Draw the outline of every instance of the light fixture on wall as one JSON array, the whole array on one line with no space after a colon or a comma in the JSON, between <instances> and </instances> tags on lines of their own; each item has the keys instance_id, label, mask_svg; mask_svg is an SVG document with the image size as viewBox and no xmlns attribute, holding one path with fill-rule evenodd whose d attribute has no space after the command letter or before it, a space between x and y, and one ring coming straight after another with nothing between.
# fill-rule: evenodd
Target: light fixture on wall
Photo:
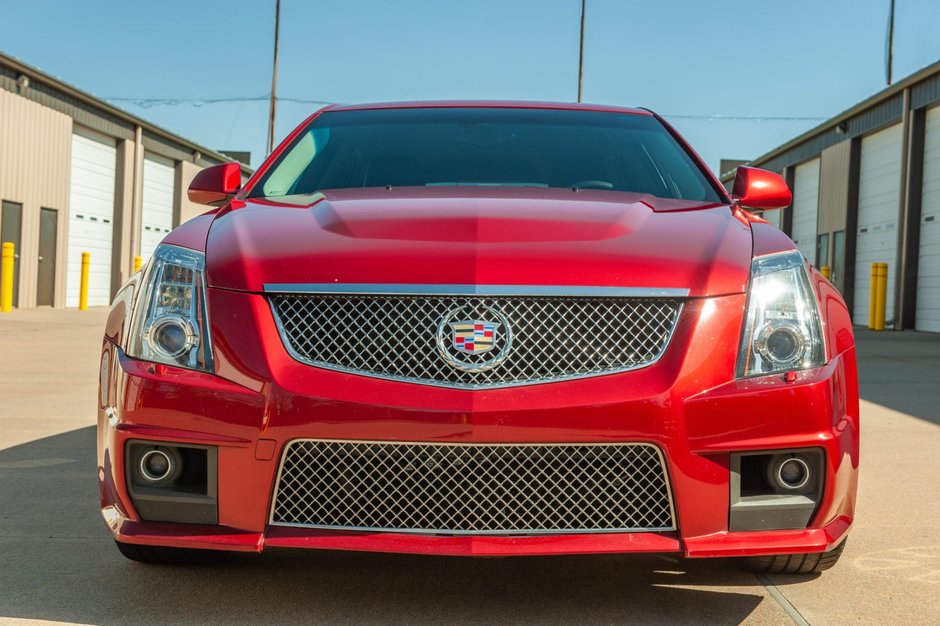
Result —
<instances>
[{"instance_id":1,"label":"light fixture on wall","mask_svg":"<svg viewBox=\"0 0 940 626\"><path fill-rule=\"evenodd\" d=\"M30 83L29 78L25 75L21 75L17 77L16 84L20 92L21 92L29 87Z\"/></svg>"},{"instance_id":2,"label":"light fixture on wall","mask_svg":"<svg viewBox=\"0 0 940 626\"><path fill-rule=\"evenodd\" d=\"M839 123L835 126L835 132L838 134L846 134L848 128L847 124L848 123L844 121Z\"/></svg>"}]
</instances>

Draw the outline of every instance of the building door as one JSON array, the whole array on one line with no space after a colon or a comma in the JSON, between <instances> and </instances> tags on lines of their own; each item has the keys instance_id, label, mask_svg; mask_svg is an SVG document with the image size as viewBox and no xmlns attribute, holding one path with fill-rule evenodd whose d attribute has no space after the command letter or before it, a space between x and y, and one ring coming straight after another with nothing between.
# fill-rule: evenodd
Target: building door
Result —
<instances>
[{"instance_id":1,"label":"building door","mask_svg":"<svg viewBox=\"0 0 940 626\"><path fill-rule=\"evenodd\" d=\"M845 230L833 232L832 257L830 260L830 266L831 270L830 279L840 292L844 292L845 254Z\"/></svg>"},{"instance_id":2,"label":"building door","mask_svg":"<svg viewBox=\"0 0 940 626\"><path fill-rule=\"evenodd\" d=\"M14 244L13 297L13 306L18 307L20 261L22 222L22 204L3 200L0 215L0 242L9 242Z\"/></svg>"},{"instance_id":3,"label":"building door","mask_svg":"<svg viewBox=\"0 0 940 626\"><path fill-rule=\"evenodd\" d=\"M40 216L39 250L38 263L37 306L54 306L58 215L57 209L42 208Z\"/></svg>"},{"instance_id":4,"label":"building door","mask_svg":"<svg viewBox=\"0 0 940 626\"><path fill-rule=\"evenodd\" d=\"M172 229L175 179L175 169L173 161L154 155L146 155L144 162L141 231L140 239L141 243L140 255L144 264L151 257L156 247Z\"/></svg>"},{"instance_id":5,"label":"building door","mask_svg":"<svg viewBox=\"0 0 940 626\"><path fill-rule=\"evenodd\" d=\"M111 297L112 245L115 196L116 147L113 139L89 131L76 128L72 137L72 145L66 293L66 307L78 307L82 253L90 252L90 265L88 302L90 306L109 305Z\"/></svg>"},{"instance_id":6,"label":"building door","mask_svg":"<svg viewBox=\"0 0 940 626\"><path fill-rule=\"evenodd\" d=\"M922 212L921 216L915 329L925 331L940 332L940 107L936 107L926 112L923 183L922 192Z\"/></svg>"},{"instance_id":7,"label":"building door","mask_svg":"<svg viewBox=\"0 0 940 626\"><path fill-rule=\"evenodd\" d=\"M792 209L793 215L791 237L805 257L811 261L815 261L817 244L816 237L816 229L817 225L820 171L820 159L816 158L808 162L797 166L795 171Z\"/></svg>"},{"instance_id":8,"label":"building door","mask_svg":"<svg viewBox=\"0 0 940 626\"><path fill-rule=\"evenodd\" d=\"M856 325L867 325L869 317L869 306L871 263L882 262L888 264L886 320L894 320L894 304L896 261L898 232L897 223L899 209L901 172L900 168L902 139L901 124L896 125L862 138L859 188L853 321Z\"/></svg>"}]
</instances>

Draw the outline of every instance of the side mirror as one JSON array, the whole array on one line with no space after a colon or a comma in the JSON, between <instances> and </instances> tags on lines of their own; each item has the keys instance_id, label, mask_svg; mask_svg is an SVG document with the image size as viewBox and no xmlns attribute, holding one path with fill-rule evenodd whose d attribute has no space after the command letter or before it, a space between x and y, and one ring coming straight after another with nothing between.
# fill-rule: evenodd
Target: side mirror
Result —
<instances>
[{"instance_id":1,"label":"side mirror","mask_svg":"<svg viewBox=\"0 0 940 626\"><path fill-rule=\"evenodd\" d=\"M237 163L225 163L204 169L197 173L188 187L188 197L191 202L213 206L222 206L231 199L240 188L241 184L241 169Z\"/></svg>"},{"instance_id":2,"label":"side mirror","mask_svg":"<svg viewBox=\"0 0 940 626\"><path fill-rule=\"evenodd\" d=\"M765 210L783 209L792 203L792 194L783 178L776 173L756 168L741 166L737 170L732 192L732 198L742 207Z\"/></svg>"}]
</instances>

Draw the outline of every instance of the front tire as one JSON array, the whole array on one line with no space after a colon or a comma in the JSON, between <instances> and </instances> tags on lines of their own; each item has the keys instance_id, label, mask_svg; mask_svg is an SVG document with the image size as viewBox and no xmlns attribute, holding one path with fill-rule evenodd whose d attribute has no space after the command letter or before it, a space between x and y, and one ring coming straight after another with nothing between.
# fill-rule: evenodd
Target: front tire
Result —
<instances>
[{"instance_id":1,"label":"front tire","mask_svg":"<svg viewBox=\"0 0 940 626\"><path fill-rule=\"evenodd\" d=\"M164 565L194 565L214 563L224 559L226 553L222 551L197 549L178 548L125 543L115 541L118 549L124 557L130 560L149 564Z\"/></svg>"},{"instance_id":2,"label":"front tire","mask_svg":"<svg viewBox=\"0 0 940 626\"><path fill-rule=\"evenodd\" d=\"M756 573L809 574L821 572L832 568L840 558L847 542L845 539L839 546L827 552L783 555L776 555L756 557L746 557L735 559L737 565L744 570Z\"/></svg>"}]
</instances>

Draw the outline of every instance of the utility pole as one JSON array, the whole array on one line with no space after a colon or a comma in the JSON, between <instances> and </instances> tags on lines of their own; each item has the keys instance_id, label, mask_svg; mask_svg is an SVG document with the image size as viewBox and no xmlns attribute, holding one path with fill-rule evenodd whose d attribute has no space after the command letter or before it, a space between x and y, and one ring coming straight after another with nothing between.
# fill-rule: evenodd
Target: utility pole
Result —
<instances>
[{"instance_id":1,"label":"utility pole","mask_svg":"<svg viewBox=\"0 0 940 626\"><path fill-rule=\"evenodd\" d=\"M270 102L268 135L267 154L272 153L274 146L275 121L276 111L276 100L278 60L279 28L280 0L276 0L274 46L272 80Z\"/></svg>"},{"instance_id":2,"label":"utility pole","mask_svg":"<svg viewBox=\"0 0 940 626\"><path fill-rule=\"evenodd\" d=\"M580 49L579 58L578 81L578 87L577 102L582 103L583 70L584 48L585 9L586 0L581 0L580 34Z\"/></svg>"},{"instance_id":3,"label":"utility pole","mask_svg":"<svg viewBox=\"0 0 940 626\"><path fill-rule=\"evenodd\" d=\"M895 0L890 0L890 8L888 25L888 29L885 55L886 53L886 77L887 85L891 86L892 82L893 50L894 30Z\"/></svg>"}]
</instances>

